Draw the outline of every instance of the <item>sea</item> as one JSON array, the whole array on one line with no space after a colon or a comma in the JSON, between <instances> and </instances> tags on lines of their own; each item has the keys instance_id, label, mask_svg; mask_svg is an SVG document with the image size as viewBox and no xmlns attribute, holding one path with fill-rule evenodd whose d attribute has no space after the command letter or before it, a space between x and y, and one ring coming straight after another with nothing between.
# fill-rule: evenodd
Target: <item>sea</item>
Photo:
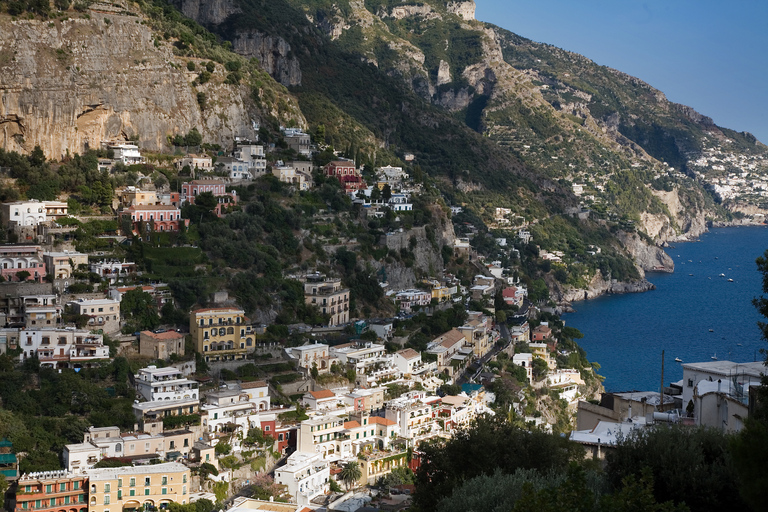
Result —
<instances>
[{"instance_id":1,"label":"sea","mask_svg":"<svg viewBox=\"0 0 768 512\"><path fill-rule=\"evenodd\" d=\"M681 363L675 361L676 357L685 362L705 362L713 359L748 362L764 359L759 349L768 348L756 323L763 319L752 304L752 299L761 295L762 275L758 272L755 260L768 250L768 226L738 227L715 228L701 235L699 241L674 243L664 250L674 259L675 269L673 273L648 273L646 277L656 286L655 290L642 293L604 296L595 299L573 303L574 312L563 315L566 325L579 329L585 336L577 342L586 350L588 359L601 365L597 373L605 377L604 384L606 390L616 392L658 390L661 382L662 354L664 350L664 385L683 379Z\"/></svg>"}]
</instances>

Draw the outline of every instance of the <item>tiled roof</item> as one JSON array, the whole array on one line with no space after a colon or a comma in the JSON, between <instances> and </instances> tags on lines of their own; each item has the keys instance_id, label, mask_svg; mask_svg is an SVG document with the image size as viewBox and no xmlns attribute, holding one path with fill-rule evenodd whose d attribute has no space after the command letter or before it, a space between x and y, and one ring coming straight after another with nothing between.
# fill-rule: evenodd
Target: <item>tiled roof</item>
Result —
<instances>
[{"instance_id":1,"label":"tiled roof","mask_svg":"<svg viewBox=\"0 0 768 512\"><path fill-rule=\"evenodd\" d=\"M374 416L369 418L369 423L374 424L378 424L387 426L396 425L396 421L395 423L394 421L381 417Z\"/></svg>"},{"instance_id":2,"label":"tiled roof","mask_svg":"<svg viewBox=\"0 0 768 512\"><path fill-rule=\"evenodd\" d=\"M318 391L310 391L309 393L316 399L330 398L335 397L335 393L333 391L329 390L320 390Z\"/></svg>"},{"instance_id":3,"label":"tiled roof","mask_svg":"<svg viewBox=\"0 0 768 512\"><path fill-rule=\"evenodd\" d=\"M359 422L355 421L351 421L347 422L344 422L344 428L347 429L359 428L361 426Z\"/></svg>"},{"instance_id":4,"label":"tiled roof","mask_svg":"<svg viewBox=\"0 0 768 512\"><path fill-rule=\"evenodd\" d=\"M401 350L397 352L400 356L406 359L412 359L420 356L418 352L411 348L407 348Z\"/></svg>"},{"instance_id":5,"label":"tiled roof","mask_svg":"<svg viewBox=\"0 0 768 512\"><path fill-rule=\"evenodd\" d=\"M250 382L244 382L240 384L241 389L251 389L264 387L268 387L268 386L267 382L263 381L254 381Z\"/></svg>"}]
</instances>

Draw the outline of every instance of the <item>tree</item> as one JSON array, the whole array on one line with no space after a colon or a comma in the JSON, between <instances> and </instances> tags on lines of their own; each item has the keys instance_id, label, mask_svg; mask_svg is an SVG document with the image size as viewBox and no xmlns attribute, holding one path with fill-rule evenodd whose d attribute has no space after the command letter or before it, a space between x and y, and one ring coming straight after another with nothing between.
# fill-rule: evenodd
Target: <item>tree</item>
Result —
<instances>
[{"instance_id":1,"label":"tree","mask_svg":"<svg viewBox=\"0 0 768 512\"><path fill-rule=\"evenodd\" d=\"M30 272L26 271L27 270L23 270L15 273L16 276L19 282L20 281L25 281L31 276Z\"/></svg>"},{"instance_id":2,"label":"tree","mask_svg":"<svg viewBox=\"0 0 768 512\"><path fill-rule=\"evenodd\" d=\"M140 288L135 288L126 292L123 296L121 303L121 311L124 317L135 321L135 328L143 330L149 330L154 329L160 325L160 321L155 300L149 293L145 292Z\"/></svg>"},{"instance_id":3,"label":"tree","mask_svg":"<svg viewBox=\"0 0 768 512\"><path fill-rule=\"evenodd\" d=\"M346 486L348 491L352 487L359 481L362 476L362 471L357 461L350 461L345 464L341 471L340 475Z\"/></svg>"},{"instance_id":4,"label":"tree","mask_svg":"<svg viewBox=\"0 0 768 512\"><path fill-rule=\"evenodd\" d=\"M313 379L317 379L319 374L319 370L318 370L316 362L313 362L311 370L311 375Z\"/></svg>"},{"instance_id":5,"label":"tree","mask_svg":"<svg viewBox=\"0 0 768 512\"><path fill-rule=\"evenodd\" d=\"M642 468L649 468L652 474L654 495L658 503L672 501L677 504L685 503L693 510L702 512L745 508L738 491L738 480L728 447L728 436L716 429L660 425L654 428L636 429L628 436L618 438L615 449L607 455L606 473L611 484L617 489L621 487L623 480L631 475L638 479L643 479Z\"/></svg>"},{"instance_id":6,"label":"tree","mask_svg":"<svg viewBox=\"0 0 768 512\"><path fill-rule=\"evenodd\" d=\"M547 364L545 360L539 357L534 357L532 363L533 367L532 371L534 379L538 381L545 377L549 369Z\"/></svg>"},{"instance_id":7,"label":"tree","mask_svg":"<svg viewBox=\"0 0 768 512\"><path fill-rule=\"evenodd\" d=\"M744 429L731 440L730 446L734 459L734 463L739 479L739 487L741 495L747 504L754 510L763 510L765 505L765 490L768 486L768 467L765 463L768 458L768 377L764 376L760 385L756 390L755 409L746 420ZM768 294L768 250L764 255L756 260L758 270L762 275L762 294ZM753 299L753 304L764 318L768 318L768 298L764 295ZM764 340L768 341L768 323L759 320L758 324Z\"/></svg>"}]
</instances>

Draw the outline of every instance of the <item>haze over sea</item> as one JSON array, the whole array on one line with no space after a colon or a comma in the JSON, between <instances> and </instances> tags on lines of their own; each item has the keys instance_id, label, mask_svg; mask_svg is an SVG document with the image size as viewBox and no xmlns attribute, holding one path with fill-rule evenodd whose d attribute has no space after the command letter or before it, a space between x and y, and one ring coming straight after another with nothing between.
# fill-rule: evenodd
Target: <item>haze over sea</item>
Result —
<instances>
[{"instance_id":1,"label":"haze over sea","mask_svg":"<svg viewBox=\"0 0 768 512\"><path fill-rule=\"evenodd\" d=\"M686 362L709 362L714 354L720 360L747 362L762 359L760 348L768 348L762 338L756 323L762 319L750 301L761 294L761 276L754 261L768 249L768 226L746 227L716 228L702 235L699 242L674 243L666 251L675 261L675 272L671 274L648 273L647 278L656 285L656 290L644 293L605 296L592 300L572 303L576 312L562 316L566 324L580 330L585 336L579 343L587 352L588 359L601 365L599 373L605 377L604 385L607 391L658 390L661 376L661 351L665 350L665 385L682 379L682 366L673 359L679 358Z\"/></svg>"}]
</instances>

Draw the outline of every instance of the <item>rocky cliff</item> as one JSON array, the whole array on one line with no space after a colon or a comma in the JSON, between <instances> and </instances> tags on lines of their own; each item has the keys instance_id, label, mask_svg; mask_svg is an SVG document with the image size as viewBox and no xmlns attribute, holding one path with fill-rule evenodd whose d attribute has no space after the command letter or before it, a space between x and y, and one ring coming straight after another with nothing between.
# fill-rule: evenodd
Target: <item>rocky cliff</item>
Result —
<instances>
[{"instance_id":1,"label":"rocky cliff","mask_svg":"<svg viewBox=\"0 0 768 512\"><path fill-rule=\"evenodd\" d=\"M174 54L172 43L153 32L140 14L91 11L80 17L58 20L15 20L0 15L0 147L25 153L39 145L50 158L98 147L102 141L136 140L143 150L159 150L166 146L168 135L185 134L195 126L203 135L204 141L228 146L235 136L255 137L254 122L261 121L261 114L253 105L250 87L245 82L235 85L225 84L226 71L219 65L208 82L195 88L192 83L199 74L187 71L187 60L202 66L206 62L193 56L180 57ZM198 93L205 94L207 108L201 109Z\"/></svg>"},{"instance_id":2,"label":"rocky cliff","mask_svg":"<svg viewBox=\"0 0 768 512\"><path fill-rule=\"evenodd\" d=\"M581 288L565 287L553 279L548 279L547 283L550 290L551 298L560 305L569 305L571 302L596 298L596 297L607 294L618 294L644 292L655 289L655 286L644 278L640 280L631 282L622 282L614 280L607 280L598 269L586 288Z\"/></svg>"}]
</instances>

